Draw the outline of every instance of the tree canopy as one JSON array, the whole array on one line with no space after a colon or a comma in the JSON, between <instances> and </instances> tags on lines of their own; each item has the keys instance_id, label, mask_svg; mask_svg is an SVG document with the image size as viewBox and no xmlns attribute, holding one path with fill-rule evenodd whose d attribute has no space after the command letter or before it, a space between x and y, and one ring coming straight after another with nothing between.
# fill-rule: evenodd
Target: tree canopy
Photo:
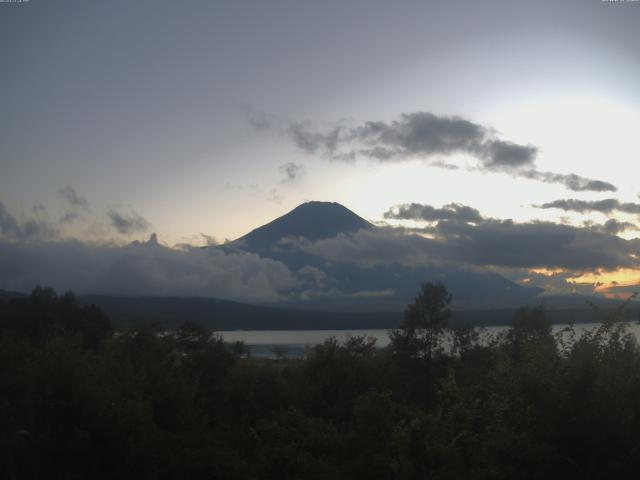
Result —
<instances>
[{"instance_id":1,"label":"tree canopy","mask_svg":"<svg viewBox=\"0 0 640 480\"><path fill-rule=\"evenodd\" d=\"M640 347L622 322L609 320L580 335L572 326L554 335L542 309L519 310L510 329L483 339L469 330L452 332L446 326L451 298L444 286L426 283L407 310L405 321L389 348L376 348L374 338L352 337L342 343L332 338L308 351L304 358L257 359L248 357L241 345L228 345L211 331L187 321L171 333L151 323L138 330L110 332L103 315L92 308L78 305L73 296L39 288L30 296L0 304L0 477L10 479L128 478L145 479L339 479L634 478L640 468L638 437L640 426ZM408 358L399 339L408 339L418 342Z\"/></svg>"}]
</instances>

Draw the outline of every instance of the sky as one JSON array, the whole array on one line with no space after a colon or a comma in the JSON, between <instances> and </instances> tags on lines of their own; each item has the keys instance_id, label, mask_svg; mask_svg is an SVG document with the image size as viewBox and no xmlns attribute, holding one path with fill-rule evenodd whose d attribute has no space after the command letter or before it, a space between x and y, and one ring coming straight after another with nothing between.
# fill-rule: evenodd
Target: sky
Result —
<instances>
[{"instance_id":1,"label":"sky","mask_svg":"<svg viewBox=\"0 0 640 480\"><path fill-rule=\"evenodd\" d=\"M440 209L457 203L477 210L483 219L528 224L539 221L605 231L628 242L638 237L640 149L637 130L640 123L640 2L604 2L599 0L514 2L510 1L297 1L33 0L0 4L0 221L5 242L76 240L84 244L119 245L148 238L153 231L164 245L221 243L236 238L309 200L337 201L374 223L415 228L433 227L412 204ZM640 282L635 265L621 262L606 267L618 272L607 281ZM603 266L595 262L570 272L573 277L601 281ZM520 273L512 276L525 284L529 276ZM561 268L550 264L530 268ZM498 263L490 268L513 268Z\"/></svg>"}]
</instances>

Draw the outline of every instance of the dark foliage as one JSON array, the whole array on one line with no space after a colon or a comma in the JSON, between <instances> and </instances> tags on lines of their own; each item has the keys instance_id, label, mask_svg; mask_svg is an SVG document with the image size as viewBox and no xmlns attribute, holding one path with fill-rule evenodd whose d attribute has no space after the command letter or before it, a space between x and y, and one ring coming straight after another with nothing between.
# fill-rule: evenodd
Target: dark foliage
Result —
<instances>
[{"instance_id":1,"label":"dark foliage","mask_svg":"<svg viewBox=\"0 0 640 480\"><path fill-rule=\"evenodd\" d=\"M187 321L169 335L153 323L134 331L111 332L107 320L97 309L79 306L71 293L58 297L52 290L38 289L30 296L0 303L0 478L15 479L131 478L140 479L340 479L635 478L640 468L640 349L616 317L608 318L594 331L580 335L571 327L554 336L542 309L519 310L506 334L483 339L471 328L446 329L450 297L443 286L426 284L407 312L406 321L388 349L376 349L374 340L358 336L341 343L332 338L299 359L248 359L243 345L227 346L208 329Z\"/></svg>"},{"instance_id":2,"label":"dark foliage","mask_svg":"<svg viewBox=\"0 0 640 480\"><path fill-rule=\"evenodd\" d=\"M391 332L391 339L394 352L405 358L422 359L428 362L432 360L433 356L436 352L440 338L447 326L447 322L451 316L449 306L453 298L442 283L424 283L413 303L408 306L404 314L404 321L400 324L400 329Z\"/></svg>"},{"instance_id":3,"label":"dark foliage","mask_svg":"<svg viewBox=\"0 0 640 480\"><path fill-rule=\"evenodd\" d=\"M82 336L86 347L94 348L103 340L109 336L111 329L110 322L100 309L92 305L86 306L79 304L73 293L68 292L59 297L53 289L37 287L29 297L17 297L0 303L0 333L28 339L35 345L42 345L53 336L78 335Z\"/></svg>"}]
</instances>

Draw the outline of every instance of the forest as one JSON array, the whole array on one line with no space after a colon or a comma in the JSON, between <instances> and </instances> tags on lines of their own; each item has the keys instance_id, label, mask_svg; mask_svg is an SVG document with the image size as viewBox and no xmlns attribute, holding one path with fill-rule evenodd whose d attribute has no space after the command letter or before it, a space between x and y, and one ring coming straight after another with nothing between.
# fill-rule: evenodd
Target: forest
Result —
<instances>
[{"instance_id":1,"label":"forest","mask_svg":"<svg viewBox=\"0 0 640 480\"><path fill-rule=\"evenodd\" d=\"M640 470L640 348L622 320L625 303L590 331L579 336L572 325L555 335L542 307L518 309L508 330L483 341L477 329L449 326L451 296L443 284L425 283L404 313L403 323L390 333L391 345L378 349L373 338L352 337L342 343L332 338L308 351L304 358L252 359L242 344L226 345L219 335L187 319L171 333L151 322L134 330L115 329L99 308L80 304L71 292L60 295L48 288L36 288L29 296L0 301L0 479L87 479L118 478L157 479L444 479L635 478Z\"/></svg>"}]
</instances>

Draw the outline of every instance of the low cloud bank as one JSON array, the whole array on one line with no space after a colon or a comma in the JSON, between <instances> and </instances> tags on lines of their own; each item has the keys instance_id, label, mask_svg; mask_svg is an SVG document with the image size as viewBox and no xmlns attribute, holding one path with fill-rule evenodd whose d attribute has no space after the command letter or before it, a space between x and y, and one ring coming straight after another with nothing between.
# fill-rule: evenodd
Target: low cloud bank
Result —
<instances>
[{"instance_id":1,"label":"low cloud bank","mask_svg":"<svg viewBox=\"0 0 640 480\"><path fill-rule=\"evenodd\" d=\"M479 224L450 221L441 221L435 226L414 231L405 229L385 228L374 230L364 230L351 234L341 234L333 238L312 242L290 239L286 242L287 248L297 248L307 253L323 257L332 262L355 263L365 267L389 264L400 264L406 266L440 264L446 263L482 267L535 268L582 270L629 268L640 267L640 240L626 240L609 233L592 228L568 226L547 222L516 223L510 220L489 219Z\"/></svg>"},{"instance_id":2,"label":"low cloud bank","mask_svg":"<svg viewBox=\"0 0 640 480\"><path fill-rule=\"evenodd\" d=\"M330 299L386 297L392 295L393 291L342 291L333 278L318 268L308 266L295 270L278 260L262 257L254 253L239 251L228 252L221 248L183 246L179 249L168 248L158 243L157 237L153 233L147 242L134 242L125 246L93 245L75 240L20 242L0 241L0 289L28 292L38 285L50 286L60 291L71 290L80 294L99 294L119 296L193 296L219 298L256 303L275 303L324 298Z\"/></svg>"},{"instance_id":3,"label":"low cloud bank","mask_svg":"<svg viewBox=\"0 0 640 480\"><path fill-rule=\"evenodd\" d=\"M164 247L152 241L145 243L136 242L124 247L95 246L76 241L59 241L61 242L0 243L0 288L9 290L28 291L38 284L50 286L60 290L71 290L81 293L95 293L115 295L154 295L203 296L266 302L281 300L299 285L300 281L284 264L249 253L226 253L218 249L204 248L195 248L176 250Z\"/></svg>"}]
</instances>

